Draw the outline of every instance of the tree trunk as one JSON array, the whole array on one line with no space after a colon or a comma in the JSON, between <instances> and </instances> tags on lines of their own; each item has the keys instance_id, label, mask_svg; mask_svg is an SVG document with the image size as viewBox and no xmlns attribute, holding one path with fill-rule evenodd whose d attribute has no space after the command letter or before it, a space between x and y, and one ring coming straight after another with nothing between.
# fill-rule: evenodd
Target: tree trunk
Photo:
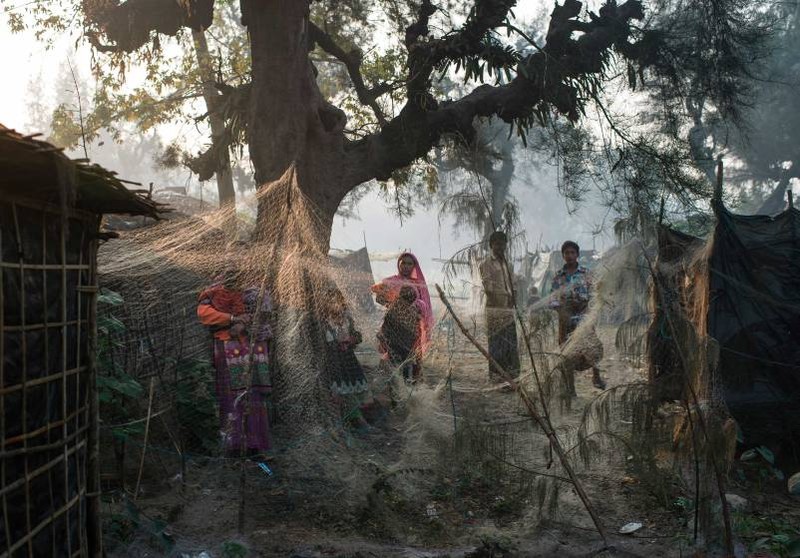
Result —
<instances>
[{"instance_id":1,"label":"tree trunk","mask_svg":"<svg viewBox=\"0 0 800 558\"><path fill-rule=\"evenodd\" d=\"M327 253L333 219L339 204L350 188L344 181L342 162L344 158L344 128L346 121L344 113L326 102L319 91L309 56L309 0L242 0L243 18L250 34L252 54L252 87L250 113L248 125L250 154L259 191L257 228L260 239L285 245L313 243L319 252Z\"/></svg>"},{"instance_id":2,"label":"tree trunk","mask_svg":"<svg viewBox=\"0 0 800 558\"><path fill-rule=\"evenodd\" d=\"M701 96L687 98L685 103L686 109L693 122L693 127L689 130L687 139L689 144L691 156L696 166L706 177L710 184L716 184L716 163L714 157L713 150L705 144L711 132L703 121L703 108L706 100Z\"/></svg>"},{"instance_id":3,"label":"tree trunk","mask_svg":"<svg viewBox=\"0 0 800 558\"><path fill-rule=\"evenodd\" d=\"M243 22L249 30L252 55L252 79L248 125L248 143L258 191L258 209L251 270L271 291L276 304L275 343L277 363L274 384L283 421L299 434L311 432L336 421L336 411L331 405L325 336L322 330L321 311L327 306L330 288L335 288L327 272L330 235L337 207L351 186L343 178L345 114L327 103L319 91L308 55L308 0L242 0Z\"/></svg>"},{"instance_id":4,"label":"tree trunk","mask_svg":"<svg viewBox=\"0 0 800 558\"><path fill-rule=\"evenodd\" d=\"M800 167L793 161L788 169L784 169L778 182L774 190L766 199L756 212L757 215L774 215L784 210L788 204L788 200L786 196L786 192L792 178L794 178L800 175Z\"/></svg>"},{"instance_id":5,"label":"tree trunk","mask_svg":"<svg viewBox=\"0 0 800 558\"><path fill-rule=\"evenodd\" d=\"M221 139L225 132L224 119L215 111L218 98L218 94L216 90L213 67L204 31L192 31L194 46L203 85L203 95L209 117L213 143L219 145L227 145ZM219 151L219 159L216 166L215 176L217 181L219 204L221 208L235 206L235 191L232 176L229 150L226 148Z\"/></svg>"},{"instance_id":6,"label":"tree trunk","mask_svg":"<svg viewBox=\"0 0 800 558\"><path fill-rule=\"evenodd\" d=\"M488 208L489 214L484 229L486 239L494 230L509 229L509 223L503 223L505 208L510 196L510 186L515 166L512 155L513 145L510 141L500 139L504 142L496 155L500 157L500 167L495 170L494 163L498 157L484 155L476 167L477 172L487 179L491 188L489 193Z\"/></svg>"}]
</instances>

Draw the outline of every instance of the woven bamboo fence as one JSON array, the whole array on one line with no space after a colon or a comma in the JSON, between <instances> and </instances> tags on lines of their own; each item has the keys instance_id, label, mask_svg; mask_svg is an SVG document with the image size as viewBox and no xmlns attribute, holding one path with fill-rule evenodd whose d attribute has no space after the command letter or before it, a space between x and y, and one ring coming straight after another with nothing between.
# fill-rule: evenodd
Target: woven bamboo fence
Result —
<instances>
[{"instance_id":1,"label":"woven bamboo fence","mask_svg":"<svg viewBox=\"0 0 800 558\"><path fill-rule=\"evenodd\" d=\"M102 554L99 518L99 497L97 467L97 408L94 385L96 250L99 215L63 207L29 204L8 195L0 195L0 518L0 556L98 556Z\"/></svg>"}]
</instances>

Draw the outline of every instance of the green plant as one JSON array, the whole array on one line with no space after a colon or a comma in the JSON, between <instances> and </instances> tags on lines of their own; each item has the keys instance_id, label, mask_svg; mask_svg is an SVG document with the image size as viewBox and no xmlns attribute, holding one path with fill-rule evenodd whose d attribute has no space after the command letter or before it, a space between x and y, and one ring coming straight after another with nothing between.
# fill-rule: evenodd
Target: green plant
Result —
<instances>
[{"instance_id":1,"label":"green plant","mask_svg":"<svg viewBox=\"0 0 800 558\"><path fill-rule=\"evenodd\" d=\"M126 500L121 512L111 514L105 521L103 530L107 548L111 550L121 547L127 547L139 533L145 535L149 542L154 543L165 556L170 554L175 545L174 539L167 531L167 523L160 519L153 519L143 515L131 500Z\"/></svg>"},{"instance_id":2,"label":"green plant","mask_svg":"<svg viewBox=\"0 0 800 558\"><path fill-rule=\"evenodd\" d=\"M750 551L766 550L778 556L789 558L800 558L800 528L781 518L772 517L741 513L734 513L733 520L734 529L740 538L747 544Z\"/></svg>"},{"instance_id":3,"label":"green plant","mask_svg":"<svg viewBox=\"0 0 800 558\"><path fill-rule=\"evenodd\" d=\"M247 546L237 541L230 540L222 543L222 554L224 558L244 558L247 556L249 551Z\"/></svg>"},{"instance_id":4,"label":"green plant","mask_svg":"<svg viewBox=\"0 0 800 558\"><path fill-rule=\"evenodd\" d=\"M124 300L117 292L102 288L97 299L98 306L96 359L97 367L97 387L101 419L112 424L111 431L114 437L124 441L130 436L139 434L144 430L141 423L125 424L132 419L128 410L133 407L129 404L142 396L144 390L141 384L129 374L114 357L114 349L119 347L119 337L125 333L125 325L112 314L113 309L123 304Z\"/></svg>"},{"instance_id":5,"label":"green plant","mask_svg":"<svg viewBox=\"0 0 800 558\"><path fill-rule=\"evenodd\" d=\"M176 382L174 388L177 419L183 433L184 442L187 449L197 452L210 453L217 451L219 446L218 435L219 424L217 412L209 384L210 379L213 378L213 370L210 364L206 361L198 359L182 359L174 362Z\"/></svg>"},{"instance_id":6,"label":"green plant","mask_svg":"<svg viewBox=\"0 0 800 558\"><path fill-rule=\"evenodd\" d=\"M773 452L768 448L764 446L758 446L742 453L739 459L741 463L742 468L750 471L754 477L759 489L759 491L765 483L774 478L780 481L786 480L783 472L775 466L775 458Z\"/></svg>"}]
</instances>

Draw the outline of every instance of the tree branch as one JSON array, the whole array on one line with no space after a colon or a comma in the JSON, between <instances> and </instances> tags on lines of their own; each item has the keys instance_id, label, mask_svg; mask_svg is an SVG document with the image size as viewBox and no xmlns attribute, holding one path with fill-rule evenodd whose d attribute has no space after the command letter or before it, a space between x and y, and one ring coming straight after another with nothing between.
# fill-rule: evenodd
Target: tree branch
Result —
<instances>
[{"instance_id":1,"label":"tree branch","mask_svg":"<svg viewBox=\"0 0 800 558\"><path fill-rule=\"evenodd\" d=\"M309 33L311 41L317 45L323 50L343 63L348 72L360 102L372 109L381 127L387 124L386 118L377 102L377 98L390 91L392 87L385 82L371 88L367 88L360 70L362 59L362 53L358 48L347 53L334 41L332 37L314 24L309 21Z\"/></svg>"},{"instance_id":2,"label":"tree branch","mask_svg":"<svg viewBox=\"0 0 800 558\"><path fill-rule=\"evenodd\" d=\"M351 188L370 179L387 180L396 169L405 167L424 155L446 135L454 135L469 144L474 137L473 118L498 116L505 122L528 126L535 112L552 107L572 120L577 120L590 96L584 92L595 89L604 71L612 48L625 53L636 52L629 41L631 20L643 18L641 1L630 0L618 6L612 1L603 6L598 15L591 14L589 23L572 21L580 11L580 1L566 0L565 4L556 8L552 15L548 36L554 44L547 43L541 50L530 55L519 64L517 75L510 83L496 86L482 85L461 99L438 106L422 106L411 96L402 111L377 133L347 145L347 182ZM447 59L439 57L447 48L431 50L427 43L417 45L431 56L425 63L429 67L432 61ZM511 2L478 0L473 11L483 4L502 5L509 9ZM502 23L499 12L493 12L492 24ZM471 35L487 28L471 25ZM570 37L578 27L584 33L577 38Z\"/></svg>"},{"instance_id":3,"label":"tree branch","mask_svg":"<svg viewBox=\"0 0 800 558\"><path fill-rule=\"evenodd\" d=\"M133 52L149 41L151 32L174 36L182 27L188 27L194 30L202 30L211 26L213 19L214 0L184 0L180 1L154 0L127 0L121 3L117 0L83 0L83 11L88 27L86 35L91 44L97 49L104 52ZM100 39L104 36L105 42Z\"/></svg>"},{"instance_id":4,"label":"tree branch","mask_svg":"<svg viewBox=\"0 0 800 558\"><path fill-rule=\"evenodd\" d=\"M408 51L408 65L409 71L407 85L409 103L423 109L435 108L436 104L429 92L431 85L431 76L434 70L443 66L445 62L464 61L470 57L479 57L491 61L494 66L514 66L518 60L513 54L513 49L502 47L499 42L490 36L491 31L503 23L512 7L516 6L516 0L476 0L461 30L447 34L439 39L424 41L429 31L428 27L430 16L437 11L429 0L423 0L418 16L418 20L406 29L405 44Z\"/></svg>"}]
</instances>

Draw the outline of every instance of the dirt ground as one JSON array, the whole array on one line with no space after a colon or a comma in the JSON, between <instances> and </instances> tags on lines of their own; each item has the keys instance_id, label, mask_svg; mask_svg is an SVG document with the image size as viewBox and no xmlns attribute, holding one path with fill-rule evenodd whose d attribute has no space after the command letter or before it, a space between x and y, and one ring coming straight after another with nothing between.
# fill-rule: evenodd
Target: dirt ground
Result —
<instances>
[{"instance_id":1,"label":"dirt ground","mask_svg":"<svg viewBox=\"0 0 800 558\"><path fill-rule=\"evenodd\" d=\"M270 463L271 477L253 462L247 462L243 532L238 534L242 468L238 461L198 460L188 463L185 484L173 475L180 470L172 457L152 452L163 474L148 474L135 504L118 500L108 504L105 532L111 556L267 556L303 558L342 557L432 558L437 557L618 556L668 557L706 555L693 550L687 512L672 501L660 501L625 470L625 455L598 457L596 466L580 469L580 475L606 530L610 549L606 548L572 489L563 488L555 517L537 518L536 503L508 492L493 493L492 485L452 485L452 491L433 492L427 503L393 503L395 526L380 525L368 503L339 505L317 478L297 478L284 468L279 451ZM450 399L457 416L465 409L482 409L484 422L519 423L518 440L531 428L515 393L497 389L488 381L485 360L460 339L450 347L455 353L438 352L426 364L425 384L441 386L452 366L453 375ZM800 525L797 500L786 496L779 482L757 487L744 483L729 490L749 499L747 516L776 518ZM388 464L399 456L406 411L400 404L371 432L352 438L362 452ZM607 358L600 364L609 387L645 379L642 372L614 354L612 332L602 332ZM601 392L592 386L588 371L576 375L577 400L554 420L559 428L570 429L580 424L585 406ZM636 521L643 526L633 534L619 535L621 526ZM365 354L360 357L366 365L378 365L375 354ZM741 540L740 551L756 537L759 532Z\"/></svg>"}]
</instances>

